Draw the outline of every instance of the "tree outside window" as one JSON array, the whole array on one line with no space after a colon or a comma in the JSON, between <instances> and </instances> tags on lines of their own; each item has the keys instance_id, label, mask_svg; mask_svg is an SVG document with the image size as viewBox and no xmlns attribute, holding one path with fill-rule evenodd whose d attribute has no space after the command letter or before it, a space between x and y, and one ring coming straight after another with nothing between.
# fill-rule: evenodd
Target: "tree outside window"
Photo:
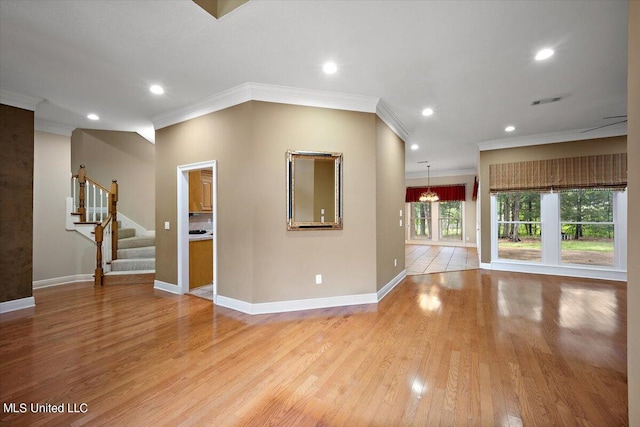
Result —
<instances>
[{"instance_id":1,"label":"tree outside window","mask_svg":"<svg viewBox=\"0 0 640 427\"><path fill-rule=\"evenodd\" d=\"M542 258L541 226L540 199L540 193L536 192L511 192L497 194L498 242L498 258L539 262Z\"/></svg>"},{"instance_id":2,"label":"tree outside window","mask_svg":"<svg viewBox=\"0 0 640 427\"><path fill-rule=\"evenodd\" d=\"M411 204L412 219L411 238L422 239L432 239L431 226L431 221L432 215L431 204L426 202L416 202Z\"/></svg>"},{"instance_id":3,"label":"tree outside window","mask_svg":"<svg viewBox=\"0 0 640 427\"><path fill-rule=\"evenodd\" d=\"M614 234L613 191L609 190L585 189L579 190L564 191L560 194L561 228L561 263L614 266Z\"/></svg>"},{"instance_id":4,"label":"tree outside window","mask_svg":"<svg viewBox=\"0 0 640 427\"><path fill-rule=\"evenodd\" d=\"M442 240L455 240L459 241L462 240L463 229L462 218L462 203L459 201L453 201L449 202L439 202L439 238Z\"/></svg>"}]
</instances>

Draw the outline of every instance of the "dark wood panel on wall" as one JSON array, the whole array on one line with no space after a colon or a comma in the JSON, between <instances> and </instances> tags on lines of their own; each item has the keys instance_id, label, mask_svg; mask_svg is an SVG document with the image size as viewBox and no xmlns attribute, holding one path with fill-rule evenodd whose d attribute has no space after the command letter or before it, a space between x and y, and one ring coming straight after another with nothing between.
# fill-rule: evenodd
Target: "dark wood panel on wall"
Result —
<instances>
[{"instance_id":1,"label":"dark wood panel on wall","mask_svg":"<svg viewBox=\"0 0 640 427\"><path fill-rule=\"evenodd\" d=\"M0 302L4 302L32 296L33 213L33 180L34 158L34 112L5 105L0 105Z\"/></svg>"}]
</instances>

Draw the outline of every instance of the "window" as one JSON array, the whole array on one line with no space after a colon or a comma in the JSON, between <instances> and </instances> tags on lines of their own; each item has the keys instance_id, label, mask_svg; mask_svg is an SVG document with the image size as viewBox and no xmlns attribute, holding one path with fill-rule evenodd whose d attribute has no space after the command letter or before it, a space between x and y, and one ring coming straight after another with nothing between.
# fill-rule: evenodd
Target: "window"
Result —
<instances>
[{"instance_id":1,"label":"window","mask_svg":"<svg viewBox=\"0 0 640 427\"><path fill-rule=\"evenodd\" d=\"M501 193L496 195L497 223L498 258L525 261L542 262L542 243L541 236L542 232L540 208L541 200L539 192L517 192L513 193Z\"/></svg>"},{"instance_id":2,"label":"window","mask_svg":"<svg viewBox=\"0 0 640 427\"><path fill-rule=\"evenodd\" d=\"M462 201L445 201L443 202L414 202L410 203L410 210L411 216L408 237L411 240L429 240L436 241L441 240L451 242L463 242L463 218L464 206Z\"/></svg>"},{"instance_id":3,"label":"window","mask_svg":"<svg viewBox=\"0 0 640 427\"><path fill-rule=\"evenodd\" d=\"M462 202L458 201L439 202L439 240L449 240L462 241L463 228L462 219Z\"/></svg>"},{"instance_id":4,"label":"window","mask_svg":"<svg viewBox=\"0 0 640 427\"><path fill-rule=\"evenodd\" d=\"M491 198L491 208L493 220L492 239L492 259L498 261L504 260L542 264L546 266L589 266L626 271L626 230L627 224L626 209L626 191L607 189L568 189L561 192L509 192L493 194Z\"/></svg>"},{"instance_id":5,"label":"window","mask_svg":"<svg viewBox=\"0 0 640 427\"><path fill-rule=\"evenodd\" d=\"M613 190L574 190L560 192L561 246L561 263L606 266L614 266L614 237Z\"/></svg>"},{"instance_id":6,"label":"window","mask_svg":"<svg viewBox=\"0 0 640 427\"><path fill-rule=\"evenodd\" d=\"M431 227L431 217L432 219L431 210L431 203L414 202L416 203L411 203L411 212L412 216L411 221L412 226L410 232L410 239L425 239L432 240Z\"/></svg>"}]
</instances>

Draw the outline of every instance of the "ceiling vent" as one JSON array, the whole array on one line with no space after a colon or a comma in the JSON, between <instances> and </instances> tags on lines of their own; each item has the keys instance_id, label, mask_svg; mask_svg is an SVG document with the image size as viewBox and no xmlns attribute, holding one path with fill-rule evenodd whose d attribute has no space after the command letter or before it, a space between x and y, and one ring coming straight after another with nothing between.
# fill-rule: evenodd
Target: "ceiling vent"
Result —
<instances>
[{"instance_id":1,"label":"ceiling vent","mask_svg":"<svg viewBox=\"0 0 640 427\"><path fill-rule=\"evenodd\" d=\"M561 97L550 97L552 98L547 98L533 101L531 104L531 106L546 104L560 101L563 98Z\"/></svg>"}]
</instances>

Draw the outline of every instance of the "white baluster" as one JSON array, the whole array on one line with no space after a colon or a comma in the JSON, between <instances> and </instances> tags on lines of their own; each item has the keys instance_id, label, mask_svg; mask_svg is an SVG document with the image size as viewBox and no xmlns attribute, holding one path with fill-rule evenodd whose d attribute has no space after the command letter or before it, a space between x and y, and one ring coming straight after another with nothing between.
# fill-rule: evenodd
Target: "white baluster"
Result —
<instances>
[{"instance_id":1,"label":"white baluster","mask_svg":"<svg viewBox=\"0 0 640 427\"><path fill-rule=\"evenodd\" d=\"M96 200L96 190L97 188L94 184L93 187L93 221L96 221L96 209L97 205Z\"/></svg>"},{"instance_id":2,"label":"white baluster","mask_svg":"<svg viewBox=\"0 0 640 427\"><path fill-rule=\"evenodd\" d=\"M103 204L104 199L103 192L102 188L99 189L100 201L100 213L99 218L101 222L104 221Z\"/></svg>"},{"instance_id":3,"label":"white baluster","mask_svg":"<svg viewBox=\"0 0 640 427\"><path fill-rule=\"evenodd\" d=\"M72 191L73 207L72 212L77 212L77 196L76 191L77 181L77 177L72 177Z\"/></svg>"}]
</instances>

